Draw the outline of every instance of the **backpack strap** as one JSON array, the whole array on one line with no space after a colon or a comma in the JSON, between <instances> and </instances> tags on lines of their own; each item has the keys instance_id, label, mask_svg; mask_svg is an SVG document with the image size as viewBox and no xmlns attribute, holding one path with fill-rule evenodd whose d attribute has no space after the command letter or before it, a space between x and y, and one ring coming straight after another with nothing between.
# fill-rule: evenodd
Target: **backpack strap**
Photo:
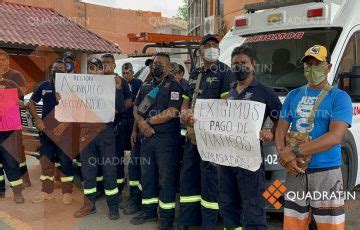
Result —
<instances>
[{"instance_id":1,"label":"backpack strap","mask_svg":"<svg viewBox=\"0 0 360 230\"><path fill-rule=\"evenodd\" d=\"M191 108L194 108L196 101L197 97L202 93L202 90L200 90L200 85L203 74L204 73L200 72L197 77L196 83L193 95L191 104Z\"/></svg>"},{"instance_id":2,"label":"backpack strap","mask_svg":"<svg viewBox=\"0 0 360 230\"><path fill-rule=\"evenodd\" d=\"M323 89L319 95L319 96L312 110L308 119L308 125L307 132L308 134L311 128L314 123L315 117L315 115L321 103L328 94L333 88L333 86L329 84L327 84Z\"/></svg>"}]
</instances>

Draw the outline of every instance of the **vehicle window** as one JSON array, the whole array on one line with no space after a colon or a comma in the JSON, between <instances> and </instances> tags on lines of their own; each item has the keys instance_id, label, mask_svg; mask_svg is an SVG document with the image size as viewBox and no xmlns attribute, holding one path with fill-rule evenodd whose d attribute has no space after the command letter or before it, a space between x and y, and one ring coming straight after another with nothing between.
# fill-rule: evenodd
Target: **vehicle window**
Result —
<instances>
[{"instance_id":1,"label":"vehicle window","mask_svg":"<svg viewBox=\"0 0 360 230\"><path fill-rule=\"evenodd\" d=\"M355 38L355 33L350 39L346 47L340 62L338 71L337 72L337 73L350 72L352 67L356 62L356 58Z\"/></svg>"},{"instance_id":2,"label":"vehicle window","mask_svg":"<svg viewBox=\"0 0 360 230\"><path fill-rule=\"evenodd\" d=\"M271 87L280 88L285 88L289 90L305 85L307 82L304 76L303 64L301 62L302 57L308 48L317 44L327 47L330 53L331 54L340 34L340 29L333 28L335 29L323 29L280 31L257 34L250 35L236 38L237 42L232 37L226 44L226 40L221 48L222 53L220 60L224 61L228 64L230 64L231 54L232 50L237 46L242 44L252 46L255 50L257 55L256 78L263 83Z\"/></svg>"}]
</instances>

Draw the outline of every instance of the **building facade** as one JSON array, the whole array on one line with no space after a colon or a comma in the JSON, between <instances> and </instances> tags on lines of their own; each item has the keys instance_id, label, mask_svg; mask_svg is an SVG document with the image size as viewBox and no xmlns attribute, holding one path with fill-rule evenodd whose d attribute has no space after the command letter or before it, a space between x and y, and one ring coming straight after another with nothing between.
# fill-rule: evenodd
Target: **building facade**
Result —
<instances>
[{"instance_id":1,"label":"building facade","mask_svg":"<svg viewBox=\"0 0 360 230\"><path fill-rule=\"evenodd\" d=\"M85 3L79 0L0 0L0 2L10 2L20 4L53 9L67 17L86 28L96 33L113 42L119 46L123 53L127 54L140 52L145 44L139 43L130 43L127 37L128 32L129 33L154 32L154 28L171 23L180 24L184 22L177 22L177 20L164 17L163 18L160 12L143 11L135 10L128 10L108 7ZM48 23L50 22L45 22L40 18L28 18L35 23ZM55 21L52 23L60 23L62 22Z\"/></svg>"}]
</instances>

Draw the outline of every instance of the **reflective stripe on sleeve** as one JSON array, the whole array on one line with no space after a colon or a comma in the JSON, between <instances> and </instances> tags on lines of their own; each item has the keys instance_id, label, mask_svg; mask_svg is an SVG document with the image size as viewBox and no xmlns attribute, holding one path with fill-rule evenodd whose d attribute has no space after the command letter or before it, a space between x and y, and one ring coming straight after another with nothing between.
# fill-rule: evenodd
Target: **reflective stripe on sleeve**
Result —
<instances>
[{"instance_id":1,"label":"reflective stripe on sleeve","mask_svg":"<svg viewBox=\"0 0 360 230\"><path fill-rule=\"evenodd\" d=\"M228 95L229 93L230 92L225 92L221 94L220 97L222 98Z\"/></svg>"}]
</instances>

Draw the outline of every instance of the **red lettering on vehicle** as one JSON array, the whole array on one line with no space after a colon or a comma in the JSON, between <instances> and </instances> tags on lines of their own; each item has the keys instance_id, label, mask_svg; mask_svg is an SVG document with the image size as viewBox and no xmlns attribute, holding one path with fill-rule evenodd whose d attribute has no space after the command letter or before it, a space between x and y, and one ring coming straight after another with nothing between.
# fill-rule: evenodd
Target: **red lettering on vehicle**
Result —
<instances>
[{"instance_id":1,"label":"red lettering on vehicle","mask_svg":"<svg viewBox=\"0 0 360 230\"><path fill-rule=\"evenodd\" d=\"M353 112L354 116L360 115L360 106L357 106L353 108L354 114Z\"/></svg>"},{"instance_id":2,"label":"red lettering on vehicle","mask_svg":"<svg viewBox=\"0 0 360 230\"><path fill-rule=\"evenodd\" d=\"M268 35L267 35L265 40L268 41L274 40L273 39L274 35L272 34Z\"/></svg>"},{"instance_id":3,"label":"red lettering on vehicle","mask_svg":"<svg viewBox=\"0 0 360 230\"><path fill-rule=\"evenodd\" d=\"M281 33L262 35L258 35L247 37L244 43L251 43L267 41L284 40L284 39L288 40L293 39L299 40L302 39L305 33L303 32L291 32L287 33Z\"/></svg>"},{"instance_id":4,"label":"red lettering on vehicle","mask_svg":"<svg viewBox=\"0 0 360 230\"><path fill-rule=\"evenodd\" d=\"M304 32L298 32L296 33L294 38L297 39L302 39L304 35Z\"/></svg>"},{"instance_id":5,"label":"red lettering on vehicle","mask_svg":"<svg viewBox=\"0 0 360 230\"><path fill-rule=\"evenodd\" d=\"M285 35L285 39L290 40L288 39L293 39L295 34L293 33L289 33Z\"/></svg>"}]
</instances>

